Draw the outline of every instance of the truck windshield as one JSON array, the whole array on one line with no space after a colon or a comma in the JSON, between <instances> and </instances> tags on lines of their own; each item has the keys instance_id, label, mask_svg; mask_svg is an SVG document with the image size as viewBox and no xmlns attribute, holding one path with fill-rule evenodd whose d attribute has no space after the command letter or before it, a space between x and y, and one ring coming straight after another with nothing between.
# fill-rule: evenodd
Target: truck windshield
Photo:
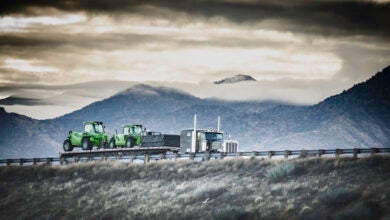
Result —
<instances>
[{"instance_id":1,"label":"truck windshield","mask_svg":"<svg viewBox=\"0 0 390 220\"><path fill-rule=\"evenodd\" d=\"M206 140L213 141L222 141L223 139L223 134L221 133L215 133L207 132L206 135Z\"/></svg>"},{"instance_id":2,"label":"truck windshield","mask_svg":"<svg viewBox=\"0 0 390 220\"><path fill-rule=\"evenodd\" d=\"M104 129L102 124L95 124L94 128L95 126L95 132L98 133L104 133Z\"/></svg>"}]
</instances>

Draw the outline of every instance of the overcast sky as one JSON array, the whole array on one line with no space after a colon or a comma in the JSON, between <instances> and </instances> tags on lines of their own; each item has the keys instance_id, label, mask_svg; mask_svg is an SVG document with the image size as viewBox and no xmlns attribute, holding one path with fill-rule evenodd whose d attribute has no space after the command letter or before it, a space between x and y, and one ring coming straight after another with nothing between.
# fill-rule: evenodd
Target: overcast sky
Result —
<instances>
[{"instance_id":1,"label":"overcast sky","mask_svg":"<svg viewBox=\"0 0 390 220\"><path fill-rule=\"evenodd\" d=\"M86 0L14 0L0 2L0 98L15 97L20 99L10 99L6 109L38 118L54 117L110 95L134 83L120 83L116 86L108 86L107 92L101 93L103 86L95 87L88 84L87 92L79 88L70 96L71 84L102 80L114 80L140 82L155 82L184 89L200 97L216 97L219 93L222 98L263 100L274 99L300 104L313 104L330 95L334 95L356 83L363 81L390 64L390 1L300 0L296 1L274 0L259 1L255 0L174 1ZM234 95L210 82L237 74L248 74L258 80L258 84L251 84L252 91ZM61 109L54 113L48 106ZM51 102L39 101L42 97ZM242 85L240 90L245 90L246 85Z\"/></svg>"}]
</instances>

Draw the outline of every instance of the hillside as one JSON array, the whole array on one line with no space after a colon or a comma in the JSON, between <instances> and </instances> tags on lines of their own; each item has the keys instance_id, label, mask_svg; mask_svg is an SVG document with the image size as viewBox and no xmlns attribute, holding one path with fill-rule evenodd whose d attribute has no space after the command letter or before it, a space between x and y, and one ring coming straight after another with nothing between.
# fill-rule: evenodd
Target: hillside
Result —
<instances>
[{"instance_id":1,"label":"hillside","mask_svg":"<svg viewBox=\"0 0 390 220\"><path fill-rule=\"evenodd\" d=\"M320 158L280 161L248 159L219 160L199 163L187 161L175 162L153 162L146 165L140 164L128 164L120 162L102 162L56 166L0 167L0 195L2 199L0 203L0 218L5 219L122 219L319 219L390 219L390 158L377 156L356 160L347 158L341 159Z\"/></svg>"},{"instance_id":2,"label":"hillside","mask_svg":"<svg viewBox=\"0 0 390 220\"><path fill-rule=\"evenodd\" d=\"M21 115L13 113L7 113L4 108L0 107L0 120L1 124L0 129L0 157L3 158L35 156L55 155L59 152L58 143L54 141L51 137L51 133L43 132L41 130L42 126L40 121Z\"/></svg>"},{"instance_id":3,"label":"hillside","mask_svg":"<svg viewBox=\"0 0 390 220\"><path fill-rule=\"evenodd\" d=\"M3 109L0 113L2 124L0 128L1 137L0 148L1 158L14 157L29 157L56 156L61 149L63 141L69 130L82 130L82 121L95 120L104 121L108 132L112 134L124 124L131 123L139 123L151 130L177 134L183 129L192 127L193 114L198 113L199 127L207 128L215 128L217 115L222 116L222 129L240 142L241 150L300 149L371 147L390 147L390 141L390 91L390 66L365 82L358 84L340 94L330 97L318 104L311 106L291 106L276 102L267 102L245 101L238 102L210 99L201 99L181 91L165 87L154 87L146 85L137 85L123 91L109 98L91 104L81 109L66 115L53 119L40 121L15 114L6 113Z\"/></svg>"},{"instance_id":4,"label":"hillside","mask_svg":"<svg viewBox=\"0 0 390 220\"><path fill-rule=\"evenodd\" d=\"M289 107L283 106L277 107L259 114L245 115L248 119L248 123L242 125L242 129L250 126L260 128L255 131L246 133L249 137L257 134L260 138L260 142L256 146L266 146L277 149L279 145L291 149L312 148L345 148L349 146L360 147L365 147L369 146L378 147L390 147L390 139L388 135L390 132L390 66L381 71L365 82L357 84L350 89L342 93L328 98L316 105L305 107Z\"/></svg>"}]
</instances>

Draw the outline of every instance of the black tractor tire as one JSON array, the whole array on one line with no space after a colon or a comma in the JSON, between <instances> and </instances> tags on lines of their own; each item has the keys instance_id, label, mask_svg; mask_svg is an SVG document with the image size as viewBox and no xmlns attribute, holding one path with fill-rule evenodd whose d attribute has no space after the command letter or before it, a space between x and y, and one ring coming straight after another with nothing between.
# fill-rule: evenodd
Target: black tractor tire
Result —
<instances>
[{"instance_id":1,"label":"black tractor tire","mask_svg":"<svg viewBox=\"0 0 390 220\"><path fill-rule=\"evenodd\" d=\"M68 139L66 139L63 144L63 149L65 152L69 152L73 150L73 145L72 145L70 140Z\"/></svg>"},{"instance_id":2,"label":"black tractor tire","mask_svg":"<svg viewBox=\"0 0 390 220\"><path fill-rule=\"evenodd\" d=\"M82 149L85 150L91 150L92 148L92 144L89 138L90 137L86 137L82 139Z\"/></svg>"},{"instance_id":3,"label":"black tractor tire","mask_svg":"<svg viewBox=\"0 0 390 220\"><path fill-rule=\"evenodd\" d=\"M135 144L135 142L133 138L130 137L126 139L125 147L128 148L133 148Z\"/></svg>"},{"instance_id":4,"label":"black tractor tire","mask_svg":"<svg viewBox=\"0 0 390 220\"><path fill-rule=\"evenodd\" d=\"M109 143L108 148L113 149L117 147L115 143L115 139L113 138L111 138Z\"/></svg>"}]
</instances>

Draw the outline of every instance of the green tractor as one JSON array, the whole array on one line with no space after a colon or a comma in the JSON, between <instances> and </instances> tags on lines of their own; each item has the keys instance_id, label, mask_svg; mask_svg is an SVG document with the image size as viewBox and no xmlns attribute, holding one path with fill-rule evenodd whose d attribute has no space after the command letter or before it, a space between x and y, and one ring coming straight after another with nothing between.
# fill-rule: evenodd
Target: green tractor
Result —
<instances>
[{"instance_id":1,"label":"green tractor","mask_svg":"<svg viewBox=\"0 0 390 220\"><path fill-rule=\"evenodd\" d=\"M63 144L63 148L65 152L72 151L74 147L80 147L84 150L91 150L95 145L98 149L101 148L107 148L109 136L105 132L103 122L94 121L83 122L84 126L84 132L75 132L69 131L68 137Z\"/></svg>"},{"instance_id":2,"label":"green tractor","mask_svg":"<svg viewBox=\"0 0 390 220\"><path fill-rule=\"evenodd\" d=\"M141 145L143 130L142 125L123 125L123 133L121 134L117 134L113 135L111 139L110 138L109 147L112 148L121 147L132 148L135 146L137 146Z\"/></svg>"}]
</instances>

